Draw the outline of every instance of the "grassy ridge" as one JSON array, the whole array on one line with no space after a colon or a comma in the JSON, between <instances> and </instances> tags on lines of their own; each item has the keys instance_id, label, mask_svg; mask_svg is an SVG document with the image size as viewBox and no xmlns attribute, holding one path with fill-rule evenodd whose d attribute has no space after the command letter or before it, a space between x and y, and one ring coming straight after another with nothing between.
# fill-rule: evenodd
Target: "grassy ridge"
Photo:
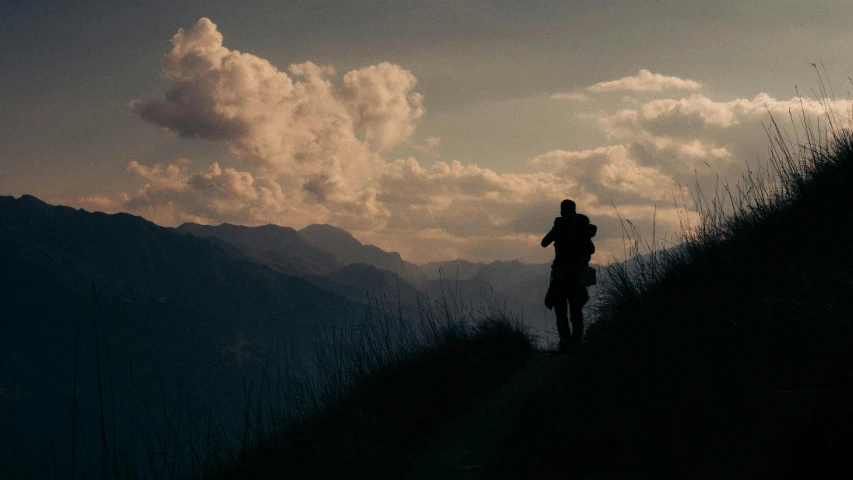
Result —
<instances>
[{"instance_id":1,"label":"grassy ridge","mask_svg":"<svg viewBox=\"0 0 853 480\"><path fill-rule=\"evenodd\" d=\"M382 320L367 323L367 328L348 330L327 337L318 355L322 384L306 385L306 390L298 394L301 411L280 428L265 435L256 435L257 441L240 455L211 472L207 477L216 479L275 478L398 478L408 467L408 450L423 445L433 429L465 406L467 400L504 379L516 367L522 364L532 350L532 340L520 323L501 312L465 312L442 303L439 309L421 308L419 326L397 322L391 311Z\"/></svg>"},{"instance_id":2,"label":"grassy ridge","mask_svg":"<svg viewBox=\"0 0 853 480\"><path fill-rule=\"evenodd\" d=\"M585 349L569 359L574 364L560 381L548 386L519 413L516 431L505 441L504 461L490 478L833 478L832 472L843 472L853 449L853 217L849 204L849 186L853 180L853 134L838 128L822 139L805 123L806 145L797 145L773 127L770 168L751 173L735 188L722 182L713 198L697 197L701 221L697 228L686 230L681 248L652 252L616 267L601 304L601 320L592 329Z\"/></svg>"}]
</instances>

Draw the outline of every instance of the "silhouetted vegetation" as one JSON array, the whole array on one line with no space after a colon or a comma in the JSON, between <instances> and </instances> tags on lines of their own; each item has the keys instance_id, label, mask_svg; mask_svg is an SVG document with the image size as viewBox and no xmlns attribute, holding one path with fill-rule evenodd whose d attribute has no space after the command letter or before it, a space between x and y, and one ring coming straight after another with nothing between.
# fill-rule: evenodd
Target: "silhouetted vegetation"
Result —
<instances>
[{"instance_id":1,"label":"silhouetted vegetation","mask_svg":"<svg viewBox=\"0 0 853 480\"><path fill-rule=\"evenodd\" d=\"M516 367L522 364L532 350L532 340L518 320L493 307L469 312L462 304L444 297L440 302L422 304L416 321L411 323L392 311L380 308L362 324L327 334L318 346L318 381L289 383L303 388L289 391L289 398L271 402L278 405L290 404L291 417L282 424L275 414L267 415L266 410L271 404L269 399L261 400L248 416L253 440L238 456L222 463L211 478L398 478L406 470L409 450L423 445L431 431L464 407L470 398L503 380ZM280 428L266 428L278 423Z\"/></svg>"},{"instance_id":2,"label":"silhouetted vegetation","mask_svg":"<svg viewBox=\"0 0 853 480\"><path fill-rule=\"evenodd\" d=\"M598 305L599 321L591 328L585 348L565 360L573 364L559 381L549 384L518 413L517 428L505 443L505 450L490 478L825 478L845 475L853 445L853 276L853 212L849 207L849 186L853 180L853 132L841 127L840 117L827 102L826 127L815 127L806 118L793 138L773 121L767 128L771 143L770 160L765 167L755 167L735 185L720 179L714 192L692 191L700 222L691 226L687 214L680 246L664 250L639 238L627 218L623 225L634 258L611 267Z\"/></svg>"}]
</instances>

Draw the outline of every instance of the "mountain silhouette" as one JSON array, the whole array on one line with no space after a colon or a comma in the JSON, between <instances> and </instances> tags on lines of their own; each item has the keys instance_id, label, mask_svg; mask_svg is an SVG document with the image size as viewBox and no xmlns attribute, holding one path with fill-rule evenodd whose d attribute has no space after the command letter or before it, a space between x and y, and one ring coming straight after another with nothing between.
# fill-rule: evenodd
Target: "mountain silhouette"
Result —
<instances>
[{"instance_id":1,"label":"mountain silhouette","mask_svg":"<svg viewBox=\"0 0 853 480\"><path fill-rule=\"evenodd\" d=\"M415 306L418 290L396 273L364 262L350 263L339 261L335 255L313 244L307 236L291 228L273 225L253 227L225 224L210 226L186 223L176 229L213 242L221 247L234 258L244 258L268 266L274 270L298 276L321 288L332 292L341 297L358 302L365 302L380 295L390 303ZM415 274L410 276L418 277L417 266L403 262L398 254L381 251L376 247L363 245L345 231L330 226L326 231L332 231L352 248L344 249L355 252L343 257L347 260L367 258L397 269L407 269ZM322 244L344 244L333 239ZM361 255L359 251L369 252Z\"/></svg>"},{"instance_id":2,"label":"mountain silhouette","mask_svg":"<svg viewBox=\"0 0 853 480\"><path fill-rule=\"evenodd\" d=\"M178 227L178 231L190 233L199 237L211 237L220 239L232 245L256 262L267 265L280 272L295 275L316 275L327 276L342 268L344 264L338 261L334 255L313 245L302 235L292 228L269 224L264 226L252 227L233 225L226 223L216 226L201 225L193 223L185 223Z\"/></svg>"},{"instance_id":3,"label":"mountain silhouette","mask_svg":"<svg viewBox=\"0 0 853 480\"><path fill-rule=\"evenodd\" d=\"M538 289L542 288L541 282L543 278L547 279L550 274L550 263L542 264L527 264L515 260L511 261L496 261L483 265L476 274L475 278L479 278L491 284L498 292L510 292L514 290L518 293L519 286L528 284L532 281L538 283Z\"/></svg>"},{"instance_id":4,"label":"mountain silhouette","mask_svg":"<svg viewBox=\"0 0 853 480\"><path fill-rule=\"evenodd\" d=\"M471 301L476 301L484 297L495 296L506 302L508 308L525 312L527 318L540 319L546 312L542 300L548 287L550 275L550 264L530 264L517 261L496 261L488 263L477 263L464 260L451 260L453 261L433 262L423 265L422 269L432 285L431 291L437 291L437 283L452 284L459 284L461 289L469 294L465 295Z\"/></svg>"},{"instance_id":5,"label":"mountain silhouette","mask_svg":"<svg viewBox=\"0 0 853 480\"><path fill-rule=\"evenodd\" d=\"M417 287L423 286L427 278L418 266L402 259L398 252L387 252L373 245L364 245L345 230L327 224L313 224L298 231L314 245L321 249L334 255L337 260L345 265L360 263L366 264L395 273Z\"/></svg>"},{"instance_id":6,"label":"mountain silhouette","mask_svg":"<svg viewBox=\"0 0 853 480\"><path fill-rule=\"evenodd\" d=\"M330 278L336 282L360 290L362 301L368 293L382 295L385 300L391 303L400 303L410 306L415 306L420 291L396 274L364 263L353 263L334 273Z\"/></svg>"},{"instance_id":7,"label":"mountain silhouette","mask_svg":"<svg viewBox=\"0 0 853 480\"><path fill-rule=\"evenodd\" d=\"M258 381L268 353L292 344L296 355L318 327L341 318L363 315L365 306L344 299L301 278L283 274L267 266L229 255L220 245L156 225L140 217L124 214L109 215L47 204L31 196L14 197L0 196L0 303L3 307L0 335L0 450L15 451L24 458L35 458L44 444L68 442L75 344L79 352L78 399L80 414L92 440L97 414L94 323L98 322L101 363L107 346L111 352L110 369L102 362L100 373L113 381L118 412L144 411L141 401L152 407L174 400L180 391L193 396L193 401L217 411L231 411L244 400L243 383ZM118 423L126 428L131 419L119 417ZM318 259L325 258L322 252L314 252Z\"/></svg>"},{"instance_id":8,"label":"mountain silhouette","mask_svg":"<svg viewBox=\"0 0 853 480\"><path fill-rule=\"evenodd\" d=\"M405 261L397 252L387 252L373 245L364 245L344 229L324 224L315 224L298 231L289 227L270 225L251 227L226 224L211 226L186 223L176 229L214 242L235 258L243 258L266 265L279 272L300 276L314 284L348 299L361 302L371 294L384 296L392 302L399 300L411 304L416 296L416 290L436 298L446 294L451 286L464 302L481 302L495 292L528 311L541 309L540 298L547 287L551 264L528 264L517 261L497 261L489 263L477 263L461 260L434 262L421 266Z\"/></svg>"},{"instance_id":9,"label":"mountain silhouette","mask_svg":"<svg viewBox=\"0 0 853 480\"><path fill-rule=\"evenodd\" d=\"M430 280L436 280L442 278L450 279L469 280L475 277L480 271L484 264L482 263L476 263L464 260L452 260L450 261L431 262L421 266L421 269Z\"/></svg>"}]
</instances>

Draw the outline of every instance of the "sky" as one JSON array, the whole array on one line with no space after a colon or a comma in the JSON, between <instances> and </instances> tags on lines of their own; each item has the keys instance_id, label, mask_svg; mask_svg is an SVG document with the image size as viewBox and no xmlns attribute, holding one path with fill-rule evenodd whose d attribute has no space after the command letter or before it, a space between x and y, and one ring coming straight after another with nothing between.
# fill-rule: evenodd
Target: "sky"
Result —
<instances>
[{"instance_id":1,"label":"sky","mask_svg":"<svg viewBox=\"0 0 853 480\"><path fill-rule=\"evenodd\" d=\"M454 259L548 262L553 254L538 245L567 197L599 227L597 262L606 263L624 254L620 218L631 220L643 233L678 234L685 218L675 204L721 176L737 180L751 163L766 160L769 143L764 128L771 117L788 121L790 111L822 115L815 62L833 83L838 111L848 112L853 62L849 4L845 1L635 1L361 0L312 0L241 2L170 2L5 1L0 12L0 195L32 194L48 202L96 211L135 213L166 227L187 223L260 225L271 223L297 228L327 222L416 263Z\"/></svg>"}]
</instances>

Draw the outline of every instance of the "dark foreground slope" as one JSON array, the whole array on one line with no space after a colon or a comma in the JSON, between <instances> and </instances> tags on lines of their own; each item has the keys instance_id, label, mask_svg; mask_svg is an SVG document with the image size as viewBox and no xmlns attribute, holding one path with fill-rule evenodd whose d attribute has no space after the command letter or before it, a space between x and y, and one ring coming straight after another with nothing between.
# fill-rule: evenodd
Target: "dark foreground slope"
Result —
<instances>
[{"instance_id":1,"label":"dark foreground slope","mask_svg":"<svg viewBox=\"0 0 853 480\"><path fill-rule=\"evenodd\" d=\"M540 389L515 416L513 428L485 478L849 478L849 461L853 456L853 224L848 193L853 176L853 145L848 133L804 160L777 151L772 161L782 183L775 196L755 198L735 215L715 218L707 209L705 225L683 250L659 257L658 272L645 282L626 274L610 287L599 324L594 327L584 348L565 360L572 363L557 379Z\"/></svg>"},{"instance_id":2,"label":"dark foreground slope","mask_svg":"<svg viewBox=\"0 0 853 480\"><path fill-rule=\"evenodd\" d=\"M526 362L532 351L532 340L517 322L500 314L482 317L474 325L451 309L437 312L423 311L424 324L419 329L408 329L402 337L384 332L393 318L373 323L376 335L361 336L362 341L346 352L330 351L326 360L333 365L347 364L343 372L331 372L325 389L317 393L319 402L272 434L259 440L229 464L221 465L207 476L213 479L392 479L401 478L411 467L413 450L424 447L438 428L466 408L477 396L502 383L515 370Z\"/></svg>"},{"instance_id":3,"label":"dark foreground slope","mask_svg":"<svg viewBox=\"0 0 853 480\"><path fill-rule=\"evenodd\" d=\"M97 374L102 375L109 449L130 447L136 428L163 420L164 405L182 404L180 411L203 417L212 410L224 414L213 418L217 424L235 424L244 398L244 381L257 383L269 352L290 344L309 348L314 329L342 317L362 315L363 309L303 280L277 273L262 265L234 259L213 243L155 225L141 218L125 214L109 215L49 205L26 195L18 199L0 196L0 462L17 455L24 465L56 455L57 471L69 473L72 437L80 441L78 472L101 473L100 413ZM77 353L77 431L73 436L70 410L74 401L75 349ZM100 311L93 295L92 284L97 288ZM148 428L152 438L163 432ZM10 471L0 463L0 476Z\"/></svg>"}]
</instances>

